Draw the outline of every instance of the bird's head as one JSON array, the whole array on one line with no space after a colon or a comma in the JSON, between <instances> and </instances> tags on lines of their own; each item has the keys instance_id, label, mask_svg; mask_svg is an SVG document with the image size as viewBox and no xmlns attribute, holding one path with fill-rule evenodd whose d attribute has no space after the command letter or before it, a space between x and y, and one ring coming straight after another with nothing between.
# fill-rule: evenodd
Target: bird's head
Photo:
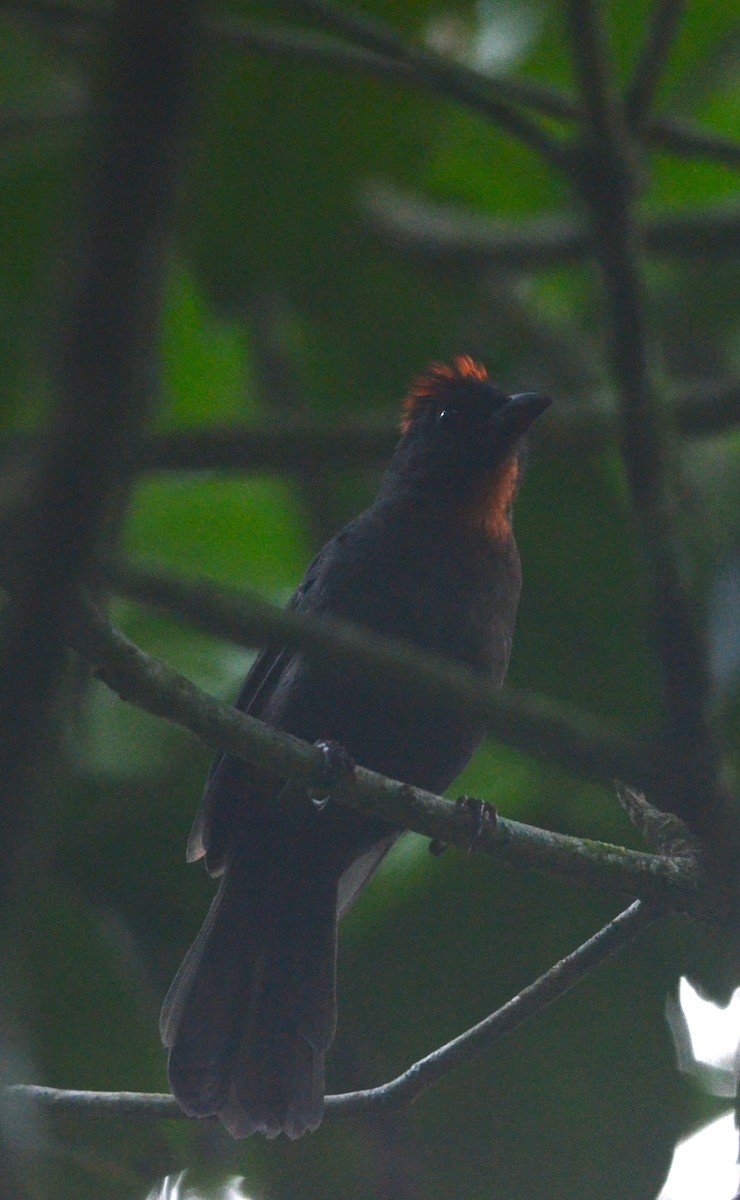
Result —
<instances>
[{"instance_id":1,"label":"bird's head","mask_svg":"<svg viewBox=\"0 0 740 1200\"><path fill-rule=\"evenodd\" d=\"M506 394L491 382L484 367L467 356L458 356L451 365L436 363L414 380L404 404L401 426L402 435L389 474L391 481L414 490L458 500L479 518L491 534L508 530L508 517L519 485L522 469L522 453L530 427L552 402L548 397L536 393Z\"/></svg>"}]
</instances>

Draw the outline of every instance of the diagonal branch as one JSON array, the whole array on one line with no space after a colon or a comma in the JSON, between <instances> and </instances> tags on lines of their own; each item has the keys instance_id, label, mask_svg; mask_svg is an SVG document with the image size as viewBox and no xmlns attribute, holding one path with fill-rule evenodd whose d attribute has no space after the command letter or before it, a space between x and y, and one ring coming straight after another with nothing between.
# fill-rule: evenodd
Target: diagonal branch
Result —
<instances>
[{"instance_id":1,"label":"diagonal branch","mask_svg":"<svg viewBox=\"0 0 740 1200\"><path fill-rule=\"evenodd\" d=\"M427 87L437 94L441 90L437 74L429 74L405 57L400 58L367 48L365 37L347 41L306 30L236 18L219 18L211 21L208 28L214 40L250 53L277 55L315 64L348 71L353 74L360 72L387 81ZM558 119L573 119L576 107L569 98L550 86L530 81L487 75L437 55L431 55L437 64L442 63L463 80L504 104L531 108L542 115ZM393 35L395 53L404 44ZM349 26L345 24L341 32L351 37Z\"/></svg>"},{"instance_id":2,"label":"diagonal branch","mask_svg":"<svg viewBox=\"0 0 740 1200\"><path fill-rule=\"evenodd\" d=\"M337 1119L375 1111L391 1112L406 1107L452 1072L492 1047L567 993L592 971L632 941L661 915L658 908L636 901L575 951L561 960L497 1011L453 1040L415 1063L399 1076L378 1087L325 1097L326 1118ZM19 1103L35 1102L53 1110L93 1116L106 1115L135 1115L149 1118L186 1119L174 1098L166 1094L89 1092L18 1084L7 1089L6 1095Z\"/></svg>"},{"instance_id":3,"label":"diagonal branch","mask_svg":"<svg viewBox=\"0 0 740 1200\"><path fill-rule=\"evenodd\" d=\"M436 841L486 853L498 861L520 865L628 895L657 900L671 909L722 919L695 859L669 858L549 832L498 817L494 810L476 803L456 803L359 767L332 792L332 799L403 829L413 830ZM121 697L148 712L185 727L209 745L249 761L259 769L310 790L326 789L325 758L319 749L214 699L162 662L142 651L108 623L92 604L85 603L70 630L70 642L80 655L95 666L99 677Z\"/></svg>"},{"instance_id":4,"label":"diagonal branch","mask_svg":"<svg viewBox=\"0 0 740 1200\"><path fill-rule=\"evenodd\" d=\"M277 55L353 73L361 72L374 78L425 88L438 94L441 90L438 76L409 61L403 61L366 48L364 38L353 38L348 25L342 31L348 42L306 30L234 18L218 18L209 22L209 31L216 40L250 53ZM527 108L545 117L572 122L581 120L582 114L577 102L569 95L549 85L529 80L493 77L440 57L450 75L457 74L472 87L485 90L486 95L509 105ZM703 128L687 120L662 115L652 117L648 115L638 133L647 144L683 158L702 158L719 163L731 169L740 167L740 142ZM56 7L64 7L62 0L54 0ZM462 95L457 98L466 105L467 101Z\"/></svg>"},{"instance_id":5,"label":"diagonal branch","mask_svg":"<svg viewBox=\"0 0 740 1200\"><path fill-rule=\"evenodd\" d=\"M685 159L705 159L735 170L740 169L740 142L696 125L673 117L661 116L648 121L644 134L647 145Z\"/></svg>"},{"instance_id":6,"label":"diagonal branch","mask_svg":"<svg viewBox=\"0 0 740 1200\"><path fill-rule=\"evenodd\" d=\"M496 1045L511 1033L569 991L593 970L635 938L659 917L660 909L636 901L576 950L561 960L497 1011L458 1037L415 1063L400 1076L379 1087L326 1098L327 1115L348 1115L380 1107L387 1112L407 1106L458 1067L472 1060L482 1052Z\"/></svg>"},{"instance_id":7,"label":"diagonal branch","mask_svg":"<svg viewBox=\"0 0 740 1200\"><path fill-rule=\"evenodd\" d=\"M501 89L490 83L486 76L461 64L452 62L430 50L405 41L383 22L337 6L324 0L281 0L284 5L310 17L334 33L338 33L367 50L410 68L418 78L433 85L437 93L456 101L494 122L522 142L552 166L563 167L562 146L542 126L501 94Z\"/></svg>"},{"instance_id":8,"label":"diagonal branch","mask_svg":"<svg viewBox=\"0 0 740 1200\"><path fill-rule=\"evenodd\" d=\"M205 21L205 28L215 41L252 53L278 55L354 73L361 72L372 77L441 92L438 78L414 65L365 48L364 40L355 45L346 29L345 40L281 25L232 17L213 17ZM740 168L740 142L682 119L663 115L648 118L644 128L637 132L648 145L679 157L705 159L735 169ZM569 121L581 121L582 114L577 102L569 95L548 85L528 80L492 77L446 59L440 59L450 74L461 73L469 86L484 90L487 95L510 106L527 108L546 117ZM76 0L3 0L3 8L17 16L41 21L67 41L86 37L89 28L108 16L104 8L93 8Z\"/></svg>"}]
</instances>

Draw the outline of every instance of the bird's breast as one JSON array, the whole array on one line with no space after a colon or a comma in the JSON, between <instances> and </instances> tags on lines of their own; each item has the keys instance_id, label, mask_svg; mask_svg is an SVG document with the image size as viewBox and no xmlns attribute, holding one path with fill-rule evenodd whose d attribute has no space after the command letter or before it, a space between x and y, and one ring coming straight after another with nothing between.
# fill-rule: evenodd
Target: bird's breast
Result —
<instances>
[{"instance_id":1,"label":"bird's breast","mask_svg":"<svg viewBox=\"0 0 740 1200\"><path fill-rule=\"evenodd\" d=\"M345 542L338 540L322 563L323 571L305 597L305 606L320 615L340 617L457 662L500 684L507 669L520 586L519 560L513 540L494 549L486 539L463 530L432 529L427 522L376 520L372 517L355 524ZM308 740L329 736L341 744L363 765L433 790L445 788L465 765L484 733L481 724L436 696L357 677L356 672L323 666L297 654L281 680L266 718Z\"/></svg>"},{"instance_id":2,"label":"bird's breast","mask_svg":"<svg viewBox=\"0 0 740 1200\"><path fill-rule=\"evenodd\" d=\"M328 614L344 617L386 635L453 659L475 670L493 673L498 682L502 682L508 660L521 584L520 562L513 536L493 541L483 531L455 520L453 513L429 514L422 508L403 515L370 512L353 529L351 539L336 546L324 580L317 589L310 606Z\"/></svg>"}]
</instances>

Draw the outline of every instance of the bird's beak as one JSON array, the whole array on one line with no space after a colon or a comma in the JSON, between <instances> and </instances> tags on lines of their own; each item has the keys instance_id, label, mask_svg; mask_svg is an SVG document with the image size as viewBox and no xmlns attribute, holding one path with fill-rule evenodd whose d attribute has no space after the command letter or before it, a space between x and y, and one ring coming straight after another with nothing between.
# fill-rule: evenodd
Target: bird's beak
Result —
<instances>
[{"instance_id":1,"label":"bird's beak","mask_svg":"<svg viewBox=\"0 0 740 1200\"><path fill-rule=\"evenodd\" d=\"M534 421L549 407L552 402L551 398L537 393L521 393L510 396L497 411L494 418L494 422L497 432L513 440L525 434Z\"/></svg>"}]
</instances>

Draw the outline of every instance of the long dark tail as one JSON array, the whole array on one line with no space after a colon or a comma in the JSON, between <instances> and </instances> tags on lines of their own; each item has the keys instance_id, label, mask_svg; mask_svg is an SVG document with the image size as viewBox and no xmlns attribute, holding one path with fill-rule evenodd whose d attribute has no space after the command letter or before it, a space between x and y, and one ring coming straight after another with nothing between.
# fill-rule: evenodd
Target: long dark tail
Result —
<instances>
[{"instance_id":1,"label":"long dark tail","mask_svg":"<svg viewBox=\"0 0 740 1200\"><path fill-rule=\"evenodd\" d=\"M331 873L295 859L271 865L267 879L264 859L258 863L239 857L230 862L203 926L173 982L163 1006L160 1024L163 1043L170 1048L169 1077L171 1088L183 1109L191 1116L218 1115L234 1138L261 1132L272 1138L282 1131L293 1139L318 1126L323 1113L325 1053L335 1033L336 1011L335 986L337 903L337 878Z\"/></svg>"}]
</instances>

